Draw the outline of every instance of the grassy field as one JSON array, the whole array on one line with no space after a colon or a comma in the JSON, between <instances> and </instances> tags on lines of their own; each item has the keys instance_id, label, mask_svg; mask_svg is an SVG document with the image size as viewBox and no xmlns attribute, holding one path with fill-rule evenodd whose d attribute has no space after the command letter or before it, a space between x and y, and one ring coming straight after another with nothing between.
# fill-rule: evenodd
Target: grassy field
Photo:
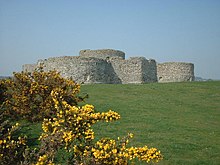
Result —
<instances>
[{"instance_id":1,"label":"grassy field","mask_svg":"<svg viewBox=\"0 0 220 165\"><path fill-rule=\"evenodd\" d=\"M131 143L136 146L148 145L150 147L155 147L160 149L164 156L164 159L158 164L184 164L182 165L191 164L208 164L220 164L220 81L215 81L211 82L169 83L160 84L156 83L137 85L114 85L106 84L84 85L82 87L81 93L88 93L90 97L87 101L87 103L95 105L97 111L106 111L111 109L121 114L121 120L111 123L100 123L94 126L95 132L97 137L113 137L124 136L129 132L134 133L134 137Z\"/></svg>"},{"instance_id":2,"label":"grassy field","mask_svg":"<svg viewBox=\"0 0 220 165\"><path fill-rule=\"evenodd\" d=\"M131 143L134 146L142 146L146 145L150 147L155 147L161 150L165 158L157 164L162 165L199 165L203 164L210 165L215 165L220 164L220 81L211 81L209 82L171 83L154 83L138 85L121 85L105 84L83 85L81 88L81 94L88 93L90 98L85 102L95 106L97 111L106 111L111 109L117 112L121 115L121 119L112 123L98 123L94 126L96 138L105 137L117 138L125 136L129 132L134 133L134 137ZM35 124L24 127L22 131L34 140L28 143L35 144L41 132L40 124Z\"/></svg>"}]
</instances>

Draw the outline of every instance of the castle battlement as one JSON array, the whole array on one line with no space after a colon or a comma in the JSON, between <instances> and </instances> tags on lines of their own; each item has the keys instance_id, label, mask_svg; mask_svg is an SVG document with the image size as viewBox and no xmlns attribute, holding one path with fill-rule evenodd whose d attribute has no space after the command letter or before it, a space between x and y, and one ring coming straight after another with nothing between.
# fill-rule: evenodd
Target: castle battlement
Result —
<instances>
[{"instance_id":1,"label":"castle battlement","mask_svg":"<svg viewBox=\"0 0 220 165\"><path fill-rule=\"evenodd\" d=\"M67 78L71 77L79 83L102 83L121 84L136 83L159 82L194 81L194 65L190 63L175 62L171 62L167 63L157 64L154 59L149 59L149 60L144 57L130 57L129 59L125 59L125 53L121 51L117 50L109 49L101 49L99 50L81 50L78 56L70 56L54 57L43 60L38 60L37 64L27 64L23 65L23 71L33 72L32 71L41 65L45 71L56 70L61 73L62 76Z\"/></svg>"}]
</instances>

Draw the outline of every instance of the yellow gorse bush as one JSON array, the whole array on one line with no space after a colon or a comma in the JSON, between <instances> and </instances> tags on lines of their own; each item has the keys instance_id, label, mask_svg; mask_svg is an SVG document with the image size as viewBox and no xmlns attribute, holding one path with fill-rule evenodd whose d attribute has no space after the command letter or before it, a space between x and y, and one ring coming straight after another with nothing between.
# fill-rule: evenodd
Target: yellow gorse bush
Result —
<instances>
[{"instance_id":1,"label":"yellow gorse bush","mask_svg":"<svg viewBox=\"0 0 220 165\"><path fill-rule=\"evenodd\" d=\"M32 122L38 121L42 121L42 132L39 138L40 144L36 149L32 150L25 145L25 138L19 137L17 139L13 139L11 133L14 129L18 127L18 124L9 128L6 132L1 130L0 145L0 154L1 162L7 163L10 162L9 157L10 154L17 154L21 157L20 162L16 162L15 164L30 165L53 165L56 163L55 159L59 151L65 151L66 153L64 160L66 164L85 165L89 164L100 165L126 165L132 163L137 160L147 162L157 162L162 159L162 155L156 148L140 147L128 147L128 144L133 136L132 132L122 138L115 139L103 138L99 140L95 140L95 133L91 127L99 121L110 122L121 119L121 117L118 113L111 110L104 112L96 112L94 105L85 104L83 107L77 104L85 99L79 96L80 89L80 85L71 80L62 78L56 71L43 72L42 68L31 73L24 72L18 73L14 73L14 78L3 81L1 83L2 88L1 93L5 98L1 100L3 109L6 110L6 115L12 115L8 117L14 117L25 118Z\"/></svg>"},{"instance_id":2,"label":"yellow gorse bush","mask_svg":"<svg viewBox=\"0 0 220 165\"><path fill-rule=\"evenodd\" d=\"M60 95L67 101L72 105L76 104L81 100L77 96L78 92L79 94L80 85L73 81L72 80L63 78L58 72L54 71L45 72L40 68L31 73L27 72L15 73L12 79L7 79L3 85L8 89L5 93L7 97L5 102L5 106L7 109L10 116L18 117L27 119L33 122L37 121L41 121L45 118L50 118L56 113L56 109L54 107L54 103L52 99L50 94L53 89L58 88L62 89Z\"/></svg>"},{"instance_id":3,"label":"yellow gorse bush","mask_svg":"<svg viewBox=\"0 0 220 165\"><path fill-rule=\"evenodd\" d=\"M72 154L72 158L70 161L74 162L77 164L114 164L112 165L128 164L134 160L137 159L147 162L153 161L158 162L162 157L159 151L155 148L148 148L147 146L141 147L127 147L129 140L134 136L130 132L126 137L116 140L112 139L104 138L94 143L95 132L92 130L91 126L99 121L111 122L120 119L120 115L116 112L110 110L107 112L95 112L94 105L75 106L69 105L62 97L59 93L60 89L57 89L53 91L52 90L51 94L57 111L56 116L51 119L45 119L42 124L43 133L40 137L40 140L49 142L50 143L58 143L51 137L53 136L59 139L59 143L60 147L64 147L66 151ZM48 159L51 161L53 160L53 155Z\"/></svg>"},{"instance_id":4,"label":"yellow gorse bush","mask_svg":"<svg viewBox=\"0 0 220 165\"><path fill-rule=\"evenodd\" d=\"M121 140L118 137L118 141L112 139L104 138L98 141L92 149L92 153L94 157L97 164L109 164L116 165L123 164L127 164L133 160L137 158L138 160L147 162L153 161L157 162L162 159L162 156L159 151L155 148L148 148L147 146L141 147L127 147L128 142L129 144L129 139L133 137L133 134L129 133L128 135Z\"/></svg>"},{"instance_id":5,"label":"yellow gorse bush","mask_svg":"<svg viewBox=\"0 0 220 165\"><path fill-rule=\"evenodd\" d=\"M48 161L48 157L45 153L45 155L39 157L36 164L34 165L53 165L55 164L50 161Z\"/></svg>"},{"instance_id":6,"label":"yellow gorse bush","mask_svg":"<svg viewBox=\"0 0 220 165\"><path fill-rule=\"evenodd\" d=\"M16 161L22 160L22 154L26 147L26 138L20 136L17 138L12 137L13 133L14 132L18 129L19 125L17 122L15 125L9 126L2 126L5 124L1 123L0 132L0 164L14 164L18 162Z\"/></svg>"},{"instance_id":7,"label":"yellow gorse bush","mask_svg":"<svg viewBox=\"0 0 220 165\"><path fill-rule=\"evenodd\" d=\"M65 149L69 150L70 152L73 147L72 142L76 140L77 140L82 143L84 143L80 145L88 144L87 143L94 139L94 133L92 129L91 128L92 125L101 120L106 122L115 120L120 119L120 115L114 111L110 110L108 112L96 113L93 105L89 105L87 104L81 107L77 106L72 106L67 103L60 95L59 91L61 90L59 89L55 90L57 91L52 91L51 94L57 111L56 116L50 119L44 119L42 126L43 131L44 131L40 137L40 139L49 137L49 136L53 135L58 134L61 136L61 140L65 145Z\"/></svg>"}]
</instances>

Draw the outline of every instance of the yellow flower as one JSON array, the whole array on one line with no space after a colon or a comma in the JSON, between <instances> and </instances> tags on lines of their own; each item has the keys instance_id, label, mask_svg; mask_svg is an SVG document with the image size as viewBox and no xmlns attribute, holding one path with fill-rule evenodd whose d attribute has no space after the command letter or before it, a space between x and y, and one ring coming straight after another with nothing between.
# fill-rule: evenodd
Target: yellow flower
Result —
<instances>
[{"instance_id":1,"label":"yellow flower","mask_svg":"<svg viewBox=\"0 0 220 165\"><path fill-rule=\"evenodd\" d=\"M127 135L131 138L133 138L133 134L131 133L130 133Z\"/></svg>"},{"instance_id":2,"label":"yellow flower","mask_svg":"<svg viewBox=\"0 0 220 165\"><path fill-rule=\"evenodd\" d=\"M117 149L113 149L112 151L115 155L117 153Z\"/></svg>"}]
</instances>

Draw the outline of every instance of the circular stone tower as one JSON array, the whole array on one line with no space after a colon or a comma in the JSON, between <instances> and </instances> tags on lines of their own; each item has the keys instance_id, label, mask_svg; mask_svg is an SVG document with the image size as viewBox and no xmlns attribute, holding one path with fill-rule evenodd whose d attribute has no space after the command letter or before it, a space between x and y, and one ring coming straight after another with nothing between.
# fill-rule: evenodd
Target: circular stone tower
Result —
<instances>
[{"instance_id":1,"label":"circular stone tower","mask_svg":"<svg viewBox=\"0 0 220 165\"><path fill-rule=\"evenodd\" d=\"M178 62L167 62L165 63L157 64L157 72L158 82L177 82L190 81L194 81L194 64L190 63Z\"/></svg>"},{"instance_id":2,"label":"circular stone tower","mask_svg":"<svg viewBox=\"0 0 220 165\"><path fill-rule=\"evenodd\" d=\"M125 59L125 53L121 51L117 50L109 49L91 50L87 49L88 50L82 50L79 52L79 56L81 57L90 58L97 58L106 60L107 59L113 57L117 57L123 59Z\"/></svg>"}]
</instances>

